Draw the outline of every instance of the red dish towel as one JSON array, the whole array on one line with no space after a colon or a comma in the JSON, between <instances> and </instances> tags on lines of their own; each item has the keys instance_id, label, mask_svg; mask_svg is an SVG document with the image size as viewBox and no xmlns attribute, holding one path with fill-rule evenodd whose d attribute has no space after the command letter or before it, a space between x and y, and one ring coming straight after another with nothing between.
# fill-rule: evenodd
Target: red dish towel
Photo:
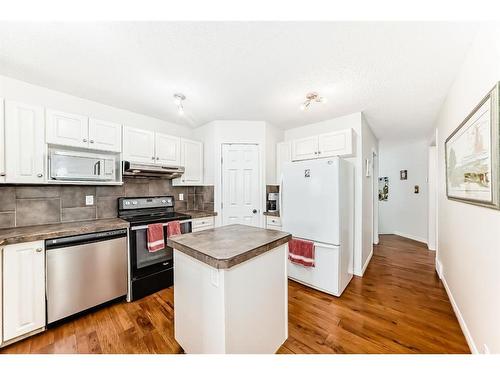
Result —
<instances>
[{"instance_id":1,"label":"red dish towel","mask_svg":"<svg viewBox=\"0 0 500 375\"><path fill-rule=\"evenodd\" d=\"M294 238L288 242L289 252L289 260L296 264L300 264L306 267L315 267L315 260L314 243L309 241Z\"/></svg>"},{"instance_id":2,"label":"red dish towel","mask_svg":"<svg viewBox=\"0 0 500 375\"><path fill-rule=\"evenodd\" d=\"M165 248L164 236L163 225L162 223L157 223L153 224L149 224L147 230L147 247L149 252L155 252Z\"/></svg>"},{"instance_id":3,"label":"red dish towel","mask_svg":"<svg viewBox=\"0 0 500 375\"><path fill-rule=\"evenodd\" d=\"M182 234L181 233L180 222L178 221L173 221L168 223L167 232L167 237L178 235Z\"/></svg>"}]
</instances>

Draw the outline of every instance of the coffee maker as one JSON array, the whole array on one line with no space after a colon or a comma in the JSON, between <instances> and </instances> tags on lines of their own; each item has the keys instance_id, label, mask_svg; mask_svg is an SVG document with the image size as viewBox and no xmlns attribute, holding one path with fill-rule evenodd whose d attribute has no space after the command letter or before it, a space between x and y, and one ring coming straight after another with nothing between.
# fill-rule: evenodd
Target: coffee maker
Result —
<instances>
[{"instance_id":1,"label":"coffee maker","mask_svg":"<svg viewBox=\"0 0 500 375\"><path fill-rule=\"evenodd\" d=\"M279 210L279 193L270 193L268 194L267 205L267 211L270 212L278 212Z\"/></svg>"}]
</instances>

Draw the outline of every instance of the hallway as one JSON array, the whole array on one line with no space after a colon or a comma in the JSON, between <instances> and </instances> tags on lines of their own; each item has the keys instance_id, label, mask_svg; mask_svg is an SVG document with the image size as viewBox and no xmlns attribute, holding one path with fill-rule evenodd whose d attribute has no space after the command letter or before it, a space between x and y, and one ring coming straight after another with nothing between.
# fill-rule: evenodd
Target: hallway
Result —
<instances>
[{"instance_id":1,"label":"hallway","mask_svg":"<svg viewBox=\"0 0 500 375\"><path fill-rule=\"evenodd\" d=\"M323 293L312 290L294 282L289 282L289 338L280 349L281 353L467 353L470 352L443 286L434 269L435 253L426 249L424 244L394 235L381 235L379 245L375 246L373 257L363 277L355 277L340 298L331 297Z\"/></svg>"}]
</instances>

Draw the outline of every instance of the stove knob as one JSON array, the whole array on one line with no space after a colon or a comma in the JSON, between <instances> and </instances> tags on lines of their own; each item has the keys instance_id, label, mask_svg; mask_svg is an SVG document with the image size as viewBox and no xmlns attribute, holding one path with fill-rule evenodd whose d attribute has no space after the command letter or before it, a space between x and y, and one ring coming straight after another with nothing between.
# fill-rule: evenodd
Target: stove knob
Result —
<instances>
[{"instance_id":1,"label":"stove knob","mask_svg":"<svg viewBox=\"0 0 500 375\"><path fill-rule=\"evenodd\" d=\"M161 203L166 203L167 201L166 200L162 200Z\"/></svg>"},{"instance_id":2,"label":"stove knob","mask_svg":"<svg viewBox=\"0 0 500 375\"><path fill-rule=\"evenodd\" d=\"M132 202L133 205L137 205L139 203L136 201L132 201Z\"/></svg>"}]
</instances>

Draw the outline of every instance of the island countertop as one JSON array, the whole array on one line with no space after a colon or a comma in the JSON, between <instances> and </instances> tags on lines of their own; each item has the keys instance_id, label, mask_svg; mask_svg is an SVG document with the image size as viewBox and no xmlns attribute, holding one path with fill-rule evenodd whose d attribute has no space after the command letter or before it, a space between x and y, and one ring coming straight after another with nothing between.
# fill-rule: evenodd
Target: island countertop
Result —
<instances>
[{"instance_id":1,"label":"island countertop","mask_svg":"<svg viewBox=\"0 0 500 375\"><path fill-rule=\"evenodd\" d=\"M291 235L285 232L265 229L255 227L236 224L203 231L175 236L168 238L167 242L169 246L217 269L227 269L246 261L286 243L291 239Z\"/></svg>"}]
</instances>

